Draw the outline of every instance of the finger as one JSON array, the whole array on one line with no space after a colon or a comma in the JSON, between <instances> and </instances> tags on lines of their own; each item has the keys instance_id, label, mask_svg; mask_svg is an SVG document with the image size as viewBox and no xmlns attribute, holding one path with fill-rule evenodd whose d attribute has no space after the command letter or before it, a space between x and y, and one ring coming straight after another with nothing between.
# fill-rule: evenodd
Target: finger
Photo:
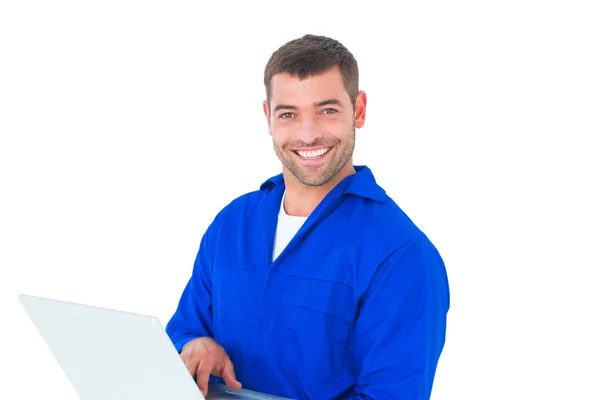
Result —
<instances>
[{"instance_id":1,"label":"finger","mask_svg":"<svg viewBox=\"0 0 600 400\"><path fill-rule=\"evenodd\" d=\"M222 374L225 384L230 388L234 390L239 390L242 386L240 382L236 380L233 363L228 359L224 368Z\"/></svg>"},{"instance_id":2,"label":"finger","mask_svg":"<svg viewBox=\"0 0 600 400\"><path fill-rule=\"evenodd\" d=\"M187 369L191 376L194 376L196 371L198 367L199 360L197 357L195 358L188 354L188 355L183 356L181 357Z\"/></svg>"},{"instance_id":3,"label":"finger","mask_svg":"<svg viewBox=\"0 0 600 400\"><path fill-rule=\"evenodd\" d=\"M202 392L204 396L207 396L208 390L208 383L210 376L212 368L210 367L210 363L206 363L206 359L202 359L199 363L196 372L196 381L199 388Z\"/></svg>"}]
</instances>

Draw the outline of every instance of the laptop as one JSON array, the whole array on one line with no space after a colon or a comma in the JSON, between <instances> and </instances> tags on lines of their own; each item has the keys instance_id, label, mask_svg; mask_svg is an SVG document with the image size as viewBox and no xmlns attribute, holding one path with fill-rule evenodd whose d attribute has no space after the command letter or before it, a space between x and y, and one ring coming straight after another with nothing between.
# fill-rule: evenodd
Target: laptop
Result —
<instances>
[{"instance_id":1,"label":"laptop","mask_svg":"<svg viewBox=\"0 0 600 400\"><path fill-rule=\"evenodd\" d=\"M162 325L156 317L29 295L20 294L19 299L40 334L82 400L219 400L223 399L238 400L282 400L286 398L245 389L233 390L222 384L209 384L209 393L205 398L188 371Z\"/></svg>"}]
</instances>

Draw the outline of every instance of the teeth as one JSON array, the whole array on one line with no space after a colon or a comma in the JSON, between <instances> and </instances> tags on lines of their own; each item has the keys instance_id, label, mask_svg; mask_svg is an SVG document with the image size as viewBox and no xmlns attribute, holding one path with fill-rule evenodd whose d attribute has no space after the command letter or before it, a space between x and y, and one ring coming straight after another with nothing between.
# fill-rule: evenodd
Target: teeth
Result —
<instances>
[{"instance_id":1,"label":"teeth","mask_svg":"<svg viewBox=\"0 0 600 400\"><path fill-rule=\"evenodd\" d=\"M306 159L312 159L317 158L323 155L329 151L329 148L322 148L322 149L310 151L297 151L298 154L302 157Z\"/></svg>"}]
</instances>

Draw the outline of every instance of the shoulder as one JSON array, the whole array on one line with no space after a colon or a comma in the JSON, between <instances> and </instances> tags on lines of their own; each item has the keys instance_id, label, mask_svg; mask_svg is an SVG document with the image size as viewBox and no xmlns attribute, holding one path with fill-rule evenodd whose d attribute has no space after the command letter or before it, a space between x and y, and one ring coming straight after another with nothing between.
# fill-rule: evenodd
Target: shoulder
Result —
<instances>
[{"instance_id":1,"label":"shoulder","mask_svg":"<svg viewBox=\"0 0 600 400\"><path fill-rule=\"evenodd\" d=\"M441 254L422 228L415 223L393 199L386 195L385 201L377 204L371 204L372 212L370 225L377 240L372 242L373 246L379 245L382 252L382 259L377 268L384 265L392 269L397 269L397 276L408 281L407 277L411 276L417 280L421 279L426 275L432 276L445 277L445 264Z\"/></svg>"},{"instance_id":2,"label":"shoulder","mask_svg":"<svg viewBox=\"0 0 600 400\"><path fill-rule=\"evenodd\" d=\"M396 202L376 180L372 171L366 166L354 166L357 172L349 178L343 191L346 198L346 207L353 220L359 222L360 226L378 236L386 235L397 241L408 241L412 237L420 235L420 230Z\"/></svg>"},{"instance_id":3,"label":"shoulder","mask_svg":"<svg viewBox=\"0 0 600 400\"><path fill-rule=\"evenodd\" d=\"M216 217L215 222L219 221L229 216L239 216L244 214L256 212L258 208L264 199L275 190L280 189L283 185L283 177L281 173L277 175L273 176L262 182L255 190L243 193L235 197L222 207Z\"/></svg>"},{"instance_id":4,"label":"shoulder","mask_svg":"<svg viewBox=\"0 0 600 400\"><path fill-rule=\"evenodd\" d=\"M426 229L417 225L405 210L399 205L397 201L386 193L377 200L358 196L350 196L348 204L356 231L360 233L355 245L362 253L377 256L365 265L371 265L373 274L382 265L390 265L394 268L402 268L407 272L411 270L423 272L430 268L438 268L443 262L441 255L435 245L425 233Z\"/></svg>"},{"instance_id":5,"label":"shoulder","mask_svg":"<svg viewBox=\"0 0 600 400\"><path fill-rule=\"evenodd\" d=\"M372 202L367 206L375 223L389 229L396 230L408 231L411 233L416 233L420 230L403 209L399 205L396 201L386 194L384 200L381 202Z\"/></svg>"},{"instance_id":6,"label":"shoulder","mask_svg":"<svg viewBox=\"0 0 600 400\"><path fill-rule=\"evenodd\" d=\"M424 235L423 231L413 221L405 211L390 197L386 194L380 201L374 201L370 199L360 198L355 198L350 200L350 207L356 210L356 216L359 216L361 229L366 234L374 236L379 240L381 244L386 244L391 248L397 248L410 241L417 239L421 240Z\"/></svg>"},{"instance_id":7,"label":"shoulder","mask_svg":"<svg viewBox=\"0 0 600 400\"><path fill-rule=\"evenodd\" d=\"M227 204L225 208L236 209L244 209L256 207L270 194L278 189L282 189L284 184L283 175L279 174L272 177L266 180L255 190L244 193L233 199Z\"/></svg>"}]
</instances>

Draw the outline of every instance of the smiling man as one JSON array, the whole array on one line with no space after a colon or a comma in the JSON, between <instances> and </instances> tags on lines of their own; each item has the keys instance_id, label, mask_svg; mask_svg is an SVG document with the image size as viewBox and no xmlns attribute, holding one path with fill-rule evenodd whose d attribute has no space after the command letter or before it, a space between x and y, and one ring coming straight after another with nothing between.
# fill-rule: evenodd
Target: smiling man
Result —
<instances>
[{"instance_id":1,"label":"smiling man","mask_svg":"<svg viewBox=\"0 0 600 400\"><path fill-rule=\"evenodd\" d=\"M352 54L339 41L323 36L307 35L289 42L273 53L265 68L266 100L263 105L275 153L282 164L282 173L266 180L257 190L238 197L220 211L203 236L192 273L166 330L204 394L209 381L221 381L233 389L246 388L298 399L430 399L436 368L445 342L446 318L449 307L449 289L444 263L433 244L376 182L370 168L352 164L356 130L365 124L367 97L358 87L358 65Z\"/></svg>"},{"instance_id":2,"label":"smiling man","mask_svg":"<svg viewBox=\"0 0 600 400\"><path fill-rule=\"evenodd\" d=\"M267 86L268 94L263 106L273 140L275 153L283 164L283 174L287 191L284 209L291 215L307 216L334 186L355 171L352 161L355 139L355 127L363 127L366 107L366 94L356 88L350 89L356 92L351 98L345 87L343 74L338 66L324 63L315 76L302 76L299 66L275 64L279 58L273 58L271 63L267 66ZM357 70L352 70L353 75L357 77Z\"/></svg>"}]
</instances>

